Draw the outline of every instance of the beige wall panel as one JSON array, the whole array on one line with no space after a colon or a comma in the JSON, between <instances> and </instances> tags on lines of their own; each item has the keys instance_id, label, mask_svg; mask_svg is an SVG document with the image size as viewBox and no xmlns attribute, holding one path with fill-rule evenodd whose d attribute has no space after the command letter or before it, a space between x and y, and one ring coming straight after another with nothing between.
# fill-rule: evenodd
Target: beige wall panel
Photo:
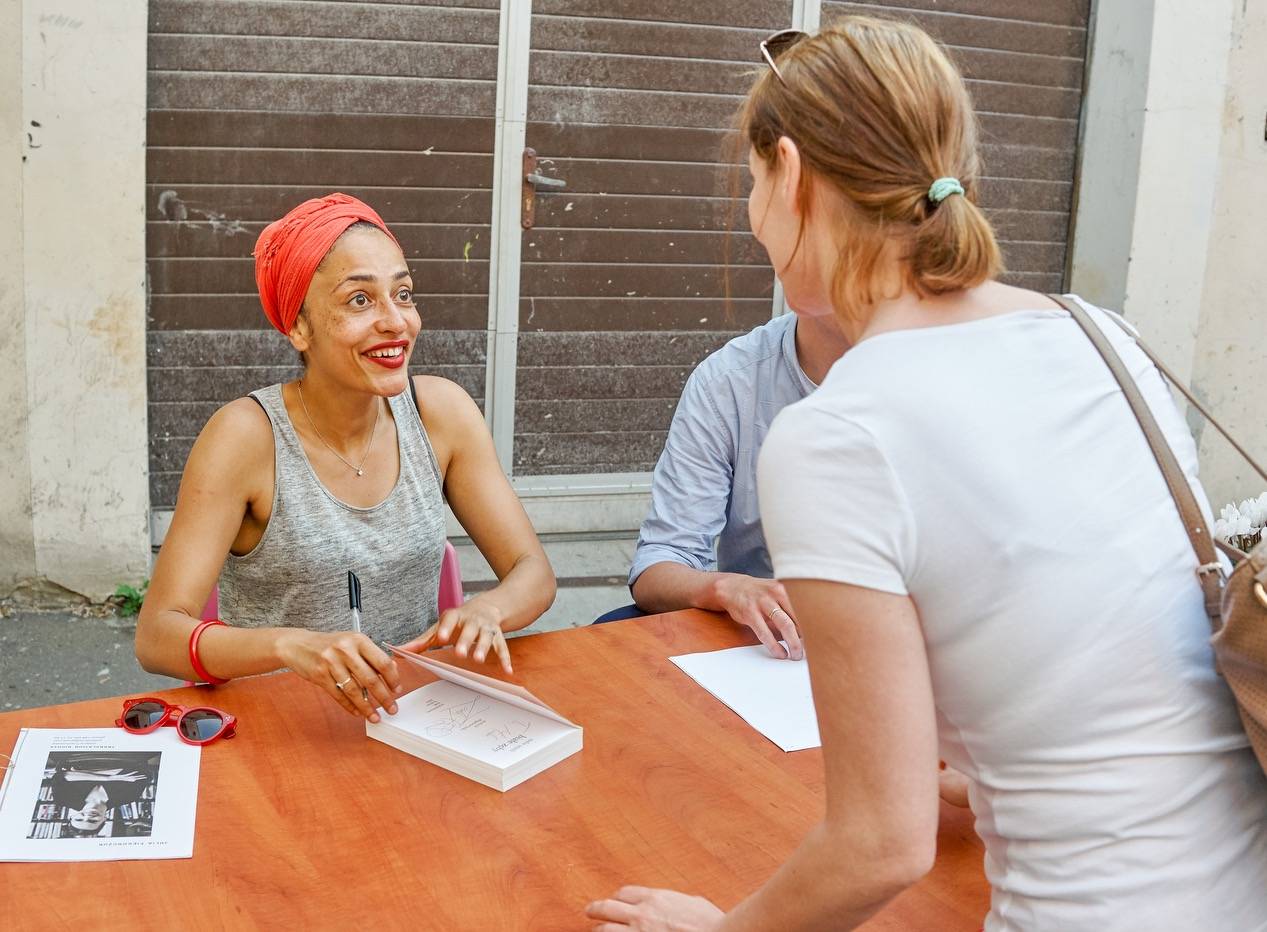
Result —
<instances>
[{"instance_id":1,"label":"beige wall panel","mask_svg":"<svg viewBox=\"0 0 1267 932\"><path fill-rule=\"evenodd\" d=\"M7 594L19 581L35 576L34 538L31 511L29 434L25 355L26 314L24 294L22 164L28 143L22 120L22 14L19 2L0 3L0 359L7 361L0 371L0 436L6 438L0 448L0 596Z\"/></svg>"},{"instance_id":2,"label":"beige wall panel","mask_svg":"<svg viewBox=\"0 0 1267 932\"><path fill-rule=\"evenodd\" d=\"M1262 4L1234 5L1225 102L1221 112L1221 147L1194 365L1194 379L1199 390L1234 436L1262 463L1267 463L1267 307L1263 297L1267 292L1267 226L1263 222L1260 206L1267 202L1267 141L1263 118L1267 111L1267 9ZM1267 482L1257 475L1207 426L1201 436L1202 476L1217 512L1222 503L1254 496L1267 489Z\"/></svg>"},{"instance_id":3,"label":"beige wall panel","mask_svg":"<svg viewBox=\"0 0 1267 932\"><path fill-rule=\"evenodd\" d=\"M103 599L119 581L139 582L148 572L149 550L146 451L144 184L146 1L136 0L89 4L70 0L23 0L23 121L33 136L23 168L27 384L36 574L76 592Z\"/></svg>"}]
</instances>

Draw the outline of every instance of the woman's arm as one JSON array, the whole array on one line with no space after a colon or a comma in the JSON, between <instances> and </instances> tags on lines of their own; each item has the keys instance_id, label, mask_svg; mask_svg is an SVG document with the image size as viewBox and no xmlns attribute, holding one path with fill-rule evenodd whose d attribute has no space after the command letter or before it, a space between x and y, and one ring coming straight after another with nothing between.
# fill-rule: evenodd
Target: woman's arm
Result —
<instances>
[{"instance_id":1,"label":"woman's arm","mask_svg":"<svg viewBox=\"0 0 1267 932\"><path fill-rule=\"evenodd\" d=\"M910 598L823 580L790 580L785 583L802 629L823 745L827 795L826 816L767 884L725 916L707 912L699 899L669 892L627 888L614 898L590 905L589 917L641 929L852 929L931 869L935 853L938 806L936 732L931 685L919 619Z\"/></svg>"},{"instance_id":2,"label":"woman's arm","mask_svg":"<svg viewBox=\"0 0 1267 932\"><path fill-rule=\"evenodd\" d=\"M203 428L185 464L173 519L154 567L151 582L139 616L135 640L138 661L147 671L189 679L197 677L188 660L188 640L228 553L247 516L261 468L266 478L273 473L271 431L265 414L250 399L239 399L218 410ZM209 631L200 642L200 656L209 670L222 677L254 674L278 668L274 631L237 629L212 637Z\"/></svg>"},{"instance_id":3,"label":"woman's arm","mask_svg":"<svg viewBox=\"0 0 1267 932\"><path fill-rule=\"evenodd\" d=\"M185 466L173 520L157 560L137 624L135 643L137 660L147 671L187 679L199 678L189 660L189 639L226 557L258 501L271 502L272 481L262 482L273 474L272 432L266 416L255 402L242 398L221 408L201 431ZM221 679L256 674L288 667L320 687L348 711L377 721L376 706L394 711L394 693L400 683L394 662L367 638L349 633L326 634L299 628L237 629L230 624L205 630L198 644L198 655L205 669ZM370 691L369 702L356 690L341 691L333 686L350 674Z\"/></svg>"},{"instance_id":4,"label":"woman's arm","mask_svg":"<svg viewBox=\"0 0 1267 932\"><path fill-rule=\"evenodd\" d=\"M926 873L934 862L938 816L937 739L932 691L921 627L910 598L842 584L813 580L790 580L785 583L805 633L813 693L822 736L827 794L826 817L764 888L734 909L722 928L853 928Z\"/></svg>"},{"instance_id":5,"label":"woman's arm","mask_svg":"<svg viewBox=\"0 0 1267 932\"><path fill-rule=\"evenodd\" d=\"M518 498L502 470L490 434L477 405L461 387L447 380L424 376L415 378L423 420L442 470L446 498L451 509L500 580L497 586L466 601L462 606L445 612L437 624L436 638L444 644L460 629L455 648L460 656L469 653L482 662L491 650L497 653L506 672L511 670L508 650L501 633L527 627L551 606L556 593L556 582L550 563Z\"/></svg>"}]
</instances>

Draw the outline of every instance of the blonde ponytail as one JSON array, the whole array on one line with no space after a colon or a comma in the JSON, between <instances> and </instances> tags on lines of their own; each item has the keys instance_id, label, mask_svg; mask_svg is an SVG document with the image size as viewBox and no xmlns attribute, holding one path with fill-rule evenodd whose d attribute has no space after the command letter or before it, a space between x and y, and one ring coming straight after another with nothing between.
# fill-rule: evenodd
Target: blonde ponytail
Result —
<instances>
[{"instance_id":1,"label":"blonde ponytail","mask_svg":"<svg viewBox=\"0 0 1267 932\"><path fill-rule=\"evenodd\" d=\"M974 286L997 274L1002 264L999 249L989 222L975 202L969 198L966 190L946 197L938 203L930 203L922 218L918 219L906 258L912 283L916 291L922 294L937 294Z\"/></svg>"},{"instance_id":2,"label":"blonde ponytail","mask_svg":"<svg viewBox=\"0 0 1267 932\"><path fill-rule=\"evenodd\" d=\"M963 79L942 48L923 30L912 24L864 16L847 16L788 49L778 59L781 81L769 70L757 80L740 114L740 123L755 154L774 168L779 138L786 136L796 142L806 173L842 195L843 220L832 290L838 312L849 315L885 296L881 290L892 286L890 254L896 246L905 286L924 296L977 286L1002 272L1001 256L991 226L975 202L980 174L976 119Z\"/></svg>"}]
</instances>

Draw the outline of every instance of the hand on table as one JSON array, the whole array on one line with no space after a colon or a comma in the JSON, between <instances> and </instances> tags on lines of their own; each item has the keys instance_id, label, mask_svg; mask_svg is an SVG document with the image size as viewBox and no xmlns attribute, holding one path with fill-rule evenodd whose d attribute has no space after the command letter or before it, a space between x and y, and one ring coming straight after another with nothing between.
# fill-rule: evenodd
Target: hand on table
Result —
<instances>
[{"instance_id":1,"label":"hand on table","mask_svg":"<svg viewBox=\"0 0 1267 932\"><path fill-rule=\"evenodd\" d=\"M620 889L613 897L593 902L586 907L586 916L599 922L594 928L595 932L617 932L628 929L644 932L703 932L717 928L724 917L724 913L708 900L674 891L633 886L627 886Z\"/></svg>"},{"instance_id":2,"label":"hand on table","mask_svg":"<svg viewBox=\"0 0 1267 932\"><path fill-rule=\"evenodd\" d=\"M715 586L715 593L722 609L735 621L750 628L774 658L800 660L804 655L800 635L790 611L790 601L784 588L778 581L735 574L720 574ZM786 649L779 643L780 639L786 642Z\"/></svg>"},{"instance_id":3,"label":"hand on table","mask_svg":"<svg viewBox=\"0 0 1267 932\"><path fill-rule=\"evenodd\" d=\"M508 646L501 624L503 614L495 607L481 602L477 597L457 607L446 610L432 627L420 637L402 646L408 650L417 652L431 647L455 643L455 654L461 657L469 656L481 663L490 657L490 649L500 661L503 670L508 674L513 673Z\"/></svg>"},{"instance_id":4,"label":"hand on table","mask_svg":"<svg viewBox=\"0 0 1267 932\"><path fill-rule=\"evenodd\" d=\"M383 708L393 715L397 710L395 699L400 689L400 679L395 662L365 635L349 632L325 633L296 628L282 630L277 642L277 651L282 664L327 693L347 711L373 722L379 722L378 708Z\"/></svg>"}]
</instances>

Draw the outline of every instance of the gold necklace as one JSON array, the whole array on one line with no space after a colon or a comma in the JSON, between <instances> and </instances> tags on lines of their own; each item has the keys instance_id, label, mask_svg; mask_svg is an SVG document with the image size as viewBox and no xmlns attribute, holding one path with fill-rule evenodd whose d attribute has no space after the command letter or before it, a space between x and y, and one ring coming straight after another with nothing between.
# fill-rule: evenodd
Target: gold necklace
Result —
<instances>
[{"instance_id":1,"label":"gold necklace","mask_svg":"<svg viewBox=\"0 0 1267 932\"><path fill-rule=\"evenodd\" d=\"M376 415L369 442L359 465L354 465L339 454L337 450L322 436L308 410L302 391L302 381L295 383L305 415L318 439L342 462L355 472L358 477L363 476L363 467L371 449L379 420L381 416L381 404L376 403Z\"/></svg>"}]
</instances>

